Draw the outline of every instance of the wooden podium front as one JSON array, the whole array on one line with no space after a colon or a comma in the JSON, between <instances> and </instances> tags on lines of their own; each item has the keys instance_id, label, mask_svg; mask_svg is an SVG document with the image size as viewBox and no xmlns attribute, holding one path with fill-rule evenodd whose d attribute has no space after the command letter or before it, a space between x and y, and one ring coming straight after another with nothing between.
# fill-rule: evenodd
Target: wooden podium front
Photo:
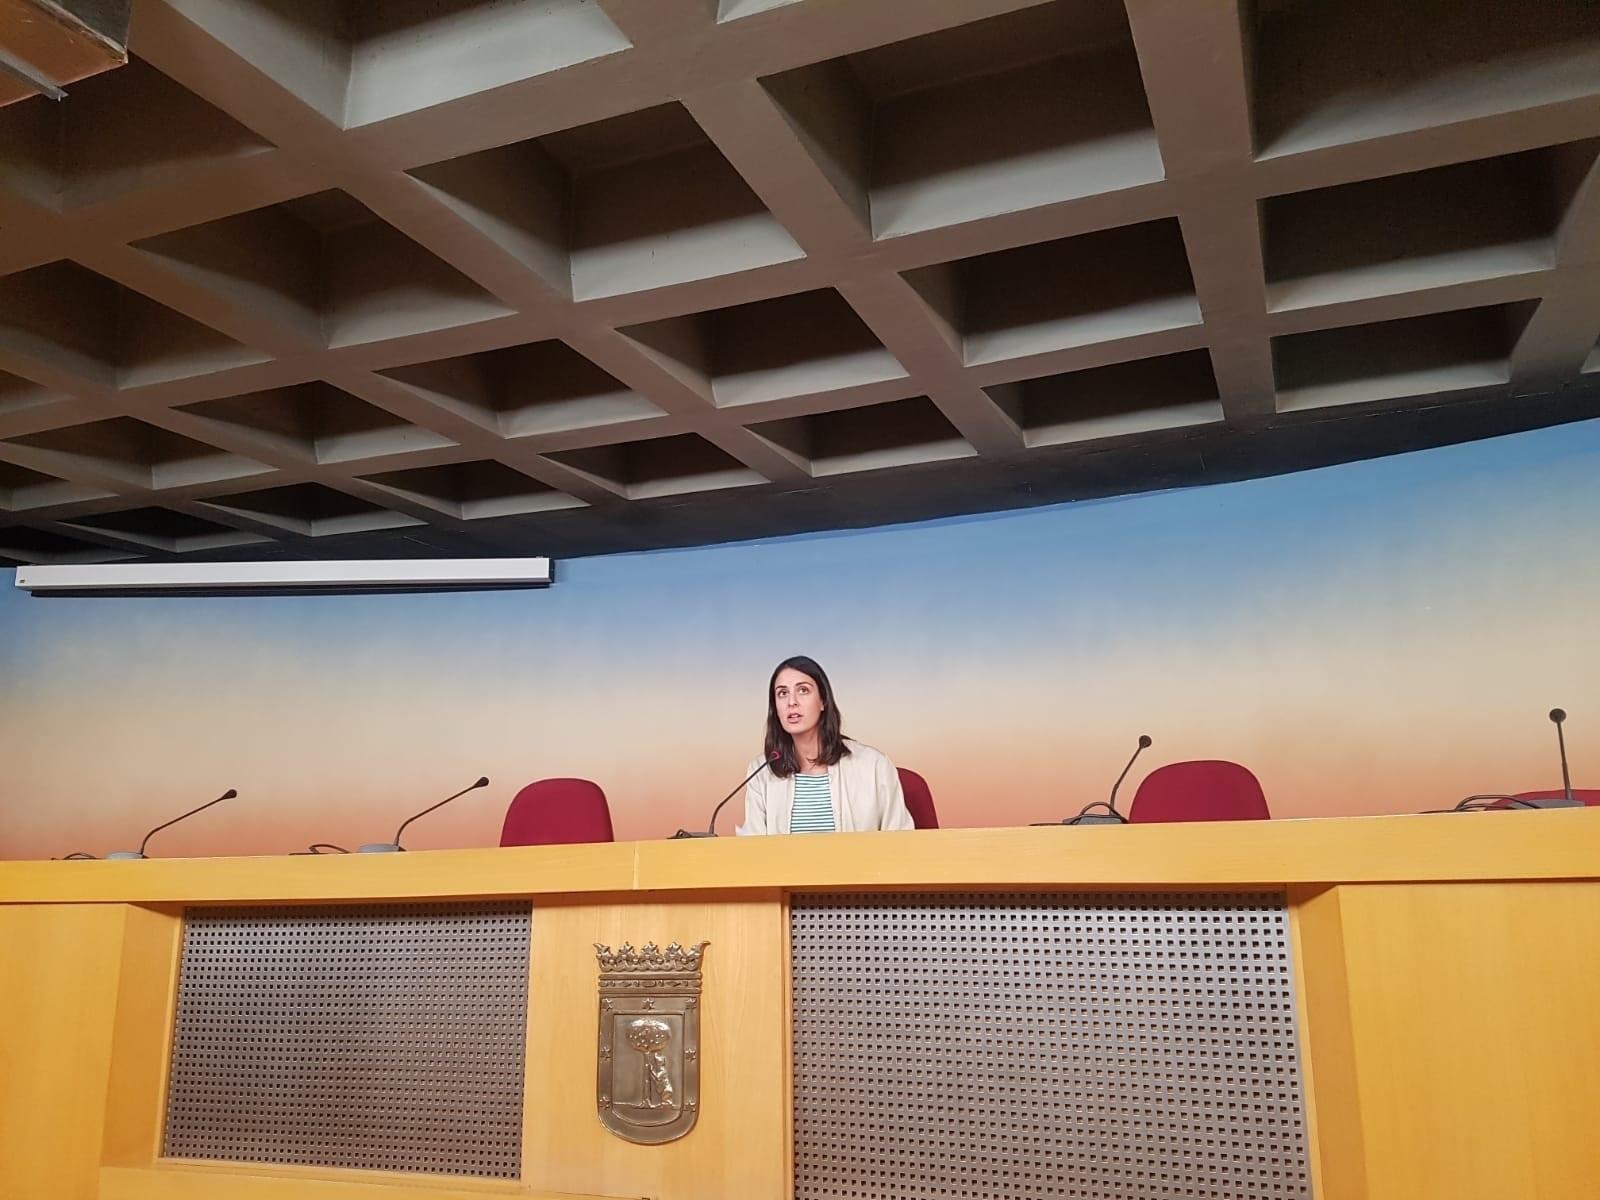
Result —
<instances>
[{"instance_id":1,"label":"wooden podium front","mask_svg":"<svg viewBox=\"0 0 1600 1200\"><path fill-rule=\"evenodd\" d=\"M0 1195L10 1200L411 1200L500 1196L730 1200L840 1197L1250 1197L1333 1200L1592 1199L1600 1182L1600 811L1558 810L1302 821L922 832L316 857L0 864ZM631 1001L626 971L607 994L667 1043L695 1026L690 1058L605 1041L597 948L705 947L691 973L677 956ZM600 1110L626 1103L635 1121L677 1121L658 1145L625 1139Z\"/></svg>"}]
</instances>

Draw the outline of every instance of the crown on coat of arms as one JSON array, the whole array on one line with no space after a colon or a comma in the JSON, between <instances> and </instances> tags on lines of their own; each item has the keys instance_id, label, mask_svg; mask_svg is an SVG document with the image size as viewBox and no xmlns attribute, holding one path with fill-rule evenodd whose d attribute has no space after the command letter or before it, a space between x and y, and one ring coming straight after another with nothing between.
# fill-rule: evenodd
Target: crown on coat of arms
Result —
<instances>
[{"instance_id":1,"label":"crown on coat of arms","mask_svg":"<svg viewBox=\"0 0 1600 1200\"><path fill-rule=\"evenodd\" d=\"M620 973L634 975L667 975L698 974L704 949L709 943L705 941L687 948L673 941L664 950L651 942L636 950L630 943L624 942L616 952L606 945L594 943L600 969L604 973Z\"/></svg>"}]
</instances>

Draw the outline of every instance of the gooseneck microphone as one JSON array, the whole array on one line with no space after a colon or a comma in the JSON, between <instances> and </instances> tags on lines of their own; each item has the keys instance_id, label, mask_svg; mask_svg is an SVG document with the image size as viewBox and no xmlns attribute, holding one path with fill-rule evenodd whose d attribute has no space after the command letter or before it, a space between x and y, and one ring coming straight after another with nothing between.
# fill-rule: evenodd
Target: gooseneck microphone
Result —
<instances>
[{"instance_id":1,"label":"gooseneck microphone","mask_svg":"<svg viewBox=\"0 0 1600 1200\"><path fill-rule=\"evenodd\" d=\"M1548 715L1551 722L1555 724L1558 737L1558 745L1562 774L1564 797L1569 806L1574 803L1567 757L1565 752L1563 726L1567 714L1560 708L1553 708Z\"/></svg>"},{"instance_id":2,"label":"gooseneck microphone","mask_svg":"<svg viewBox=\"0 0 1600 1200\"><path fill-rule=\"evenodd\" d=\"M1050 825L1113 824L1127 823L1127 818L1116 809L1115 800L1121 784L1131 769L1134 762L1145 749L1153 743L1149 735L1141 734L1138 738L1136 749L1114 783L1107 801L1097 801L1085 806L1076 816L1057 822L1037 822L1032 824L1037 826Z\"/></svg>"},{"instance_id":3,"label":"gooseneck microphone","mask_svg":"<svg viewBox=\"0 0 1600 1200\"><path fill-rule=\"evenodd\" d=\"M401 837L407 827L416 820L471 791L488 786L490 779L484 776L459 791L407 818L398 828L391 843L372 843L361 845L358 849L358 853L384 853L401 852L405 849L401 843Z\"/></svg>"},{"instance_id":4,"label":"gooseneck microphone","mask_svg":"<svg viewBox=\"0 0 1600 1200\"><path fill-rule=\"evenodd\" d=\"M106 860L141 860L146 858L145 851L151 836L223 801L235 798L238 792L231 788L217 798L153 828L144 837L137 851L112 851L106 855Z\"/></svg>"},{"instance_id":5,"label":"gooseneck microphone","mask_svg":"<svg viewBox=\"0 0 1600 1200\"><path fill-rule=\"evenodd\" d=\"M706 831L692 831L681 828L668 840L704 838L714 838L719 836L715 830L716 821L723 807L736 795L758 774L764 769L779 761L780 755L775 749L729 793L714 808Z\"/></svg>"},{"instance_id":6,"label":"gooseneck microphone","mask_svg":"<svg viewBox=\"0 0 1600 1200\"><path fill-rule=\"evenodd\" d=\"M1540 809L1582 807L1582 802L1573 796L1568 762L1564 743L1563 724L1567 715L1562 708L1552 708L1548 714L1549 720L1556 726L1563 784L1562 797L1549 798L1537 792L1531 797L1496 793L1476 794L1466 797L1449 809L1422 810L1427 813L1466 812L1517 809Z\"/></svg>"},{"instance_id":7,"label":"gooseneck microphone","mask_svg":"<svg viewBox=\"0 0 1600 1200\"><path fill-rule=\"evenodd\" d=\"M1115 802L1117 791L1131 769L1134 762L1145 749L1152 745L1152 740L1149 735L1141 734L1138 739L1136 749L1112 787L1107 804L1108 809L1112 812L1116 812Z\"/></svg>"}]
</instances>

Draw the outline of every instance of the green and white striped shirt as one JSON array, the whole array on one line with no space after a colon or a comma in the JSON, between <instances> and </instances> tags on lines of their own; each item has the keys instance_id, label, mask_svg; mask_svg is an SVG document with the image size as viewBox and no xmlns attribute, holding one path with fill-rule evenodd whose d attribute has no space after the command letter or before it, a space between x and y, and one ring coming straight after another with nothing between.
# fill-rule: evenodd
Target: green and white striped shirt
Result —
<instances>
[{"instance_id":1,"label":"green and white striped shirt","mask_svg":"<svg viewBox=\"0 0 1600 1200\"><path fill-rule=\"evenodd\" d=\"M794 802L791 816L790 829L791 833L831 832L835 830L831 792L828 773L810 775L795 773L794 778Z\"/></svg>"}]
</instances>

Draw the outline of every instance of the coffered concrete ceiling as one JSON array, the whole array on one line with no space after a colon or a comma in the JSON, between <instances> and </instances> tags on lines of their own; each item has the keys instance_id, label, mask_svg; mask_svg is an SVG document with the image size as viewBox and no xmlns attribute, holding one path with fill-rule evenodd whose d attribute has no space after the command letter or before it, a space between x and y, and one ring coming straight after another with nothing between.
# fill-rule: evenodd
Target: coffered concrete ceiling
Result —
<instances>
[{"instance_id":1,"label":"coffered concrete ceiling","mask_svg":"<svg viewBox=\"0 0 1600 1200\"><path fill-rule=\"evenodd\" d=\"M1600 415L1600 6L1580 0L1053 0L139 0L127 67L0 111L0 558L12 563L130 558L606 552L971 511L1248 476Z\"/></svg>"}]
</instances>

